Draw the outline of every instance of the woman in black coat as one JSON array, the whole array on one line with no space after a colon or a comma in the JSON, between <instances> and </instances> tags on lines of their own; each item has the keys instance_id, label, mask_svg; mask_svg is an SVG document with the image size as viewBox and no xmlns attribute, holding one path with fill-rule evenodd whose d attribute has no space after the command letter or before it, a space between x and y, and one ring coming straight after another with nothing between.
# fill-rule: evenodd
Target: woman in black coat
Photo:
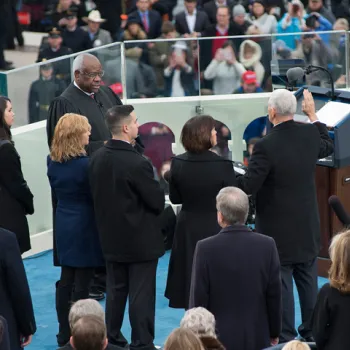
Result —
<instances>
[{"instance_id":1,"label":"woman in black coat","mask_svg":"<svg viewBox=\"0 0 350 350\"><path fill-rule=\"evenodd\" d=\"M0 342L0 350L6 349L5 342L9 343L9 349L14 350L19 350L28 345L32 341L32 336L36 331L36 325L31 296L25 270L18 246L16 236L11 232L1 228L0 230L0 314L6 321L8 334L4 334L3 343Z\"/></svg>"},{"instance_id":2,"label":"woman in black coat","mask_svg":"<svg viewBox=\"0 0 350 350\"><path fill-rule=\"evenodd\" d=\"M190 119L184 126L182 130L181 141L187 152L173 158L171 165L169 181L169 196L172 204L182 204L182 208L177 220L172 251L170 259L167 283L165 295L169 300L169 307L188 309L193 255L197 242L218 233L221 229L217 223L216 196L222 188L236 185L236 180L232 162L219 156L210 150L216 143L215 120L209 116L198 116Z\"/></svg>"},{"instance_id":3,"label":"woman in black coat","mask_svg":"<svg viewBox=\"0 0 350 350\"><path fill-rule=\"evenodd\" d=\"M0 227L4 228L16 234L20 249L21 254L31 249L29 230L26 214L34 214L33 196L22 174L20 158L14 146L10 129L14 120L14 113L12 109L11 101L5 97L0 97L0 162L1 166L0 173Z\"/></svg>"},{"instance_id":4,"label":"woman in black coat","mask_svg":"<svg viewBox=\"0 0 350 350\"><path fill-rule=\"evenodd\" d=\"M340 233L333 238L330 248L330 256L332 263L329 273L329 283L327 283L320 289L314 311L312 322L312 333L316 343L318 350L346 350L350 349L350 337L348 333L350 328L350 253L350 230Z\"/></svg>"}]
</instances>

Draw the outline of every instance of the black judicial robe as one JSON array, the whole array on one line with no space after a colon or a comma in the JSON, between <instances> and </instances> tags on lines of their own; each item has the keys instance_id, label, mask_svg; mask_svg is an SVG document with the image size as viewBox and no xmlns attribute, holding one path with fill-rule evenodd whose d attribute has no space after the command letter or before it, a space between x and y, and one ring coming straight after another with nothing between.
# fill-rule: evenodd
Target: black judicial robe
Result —
<instances>
[{"instance_id":1,"label":"black judicial robe","mask_svg":"<svg viewBox=\"0 0 350 350\"><path fill-rule=\"evenodd\" d=\"M92 98L79 89L72 82L61 95L52 101L49 109L47 123L47 135L49 148L51 145L55 128L58 121L65 113L74 113L86 116L91 126L91 130L90 141L87 150L88 155L90 155L103 145L104 141L108 140L111 136L109 131L105 123L105 116L108 109L116 105L121 105L122 103L118 96L109 88L105 86L101 86L99 90L95 95L95 99ZM53 229L53 240L54 262L54 266L60 266L57 257L57 253L55 243L55 229ZM54 193L52 193L53 215L53 228L55 228L55 216L57 201Z\"/></svg>"},{"instance_id":2,"label":"black judicial robe","mask_svg":"<svg viewBox=\"0 0 350 350\"><path fill-rule=\"evenodd\" d=\"M101 86L99 90L95 95L95 100L76 87L72 82L60 96L53 100L49 108L47 127L48 146L50 147L54 133L55 127L60 117L67 113L75 113L87 117L91 126L90 142L87 151L89 156L100 147L102 146L104 141L108 140L111 136L109 131L105 123L105 116L108 109L116 105L121 105L122 103L118 96L109 88L105 86Z\"/></svg>"}]
</instances>

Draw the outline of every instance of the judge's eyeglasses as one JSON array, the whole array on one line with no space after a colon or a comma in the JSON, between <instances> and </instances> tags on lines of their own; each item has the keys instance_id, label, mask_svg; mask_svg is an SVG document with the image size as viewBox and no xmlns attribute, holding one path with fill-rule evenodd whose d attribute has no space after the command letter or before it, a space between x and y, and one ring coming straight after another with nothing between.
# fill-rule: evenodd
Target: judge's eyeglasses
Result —
<instances>
[{"instance_id":1,"label":"judge's eyeglasses","mask_svg":"<svg viewBox=\"0 0 350 350\"><path fill-rule=\"evenodd\" d=\"M105 72L103 71L99 71L101 72L82 72L80 73L90 78L95 78L96 76L103 77Z\"/></svg>"}]
</instances>

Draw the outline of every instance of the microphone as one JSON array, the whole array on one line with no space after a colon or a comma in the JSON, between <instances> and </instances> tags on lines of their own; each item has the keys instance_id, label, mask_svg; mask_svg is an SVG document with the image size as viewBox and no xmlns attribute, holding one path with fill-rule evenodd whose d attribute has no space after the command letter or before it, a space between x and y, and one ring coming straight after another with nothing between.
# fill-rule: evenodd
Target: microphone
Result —
<instances>
[{"instance_id":1,"label":"microphone","mask_svg":"<svg viewBox=\"0 0 350 350\"><path fill-rule=\"evenodd\" d=\"M310 65L304 68L298 67L291 68L287 71L286 76L287 74L288 83L293 86L306 74L307 75L311 73L316 71L321 70L327 74L329 78L331 86L331 95L330 93L331 100L335 100L336 98L334 90L334 81L332 76L330 72L325 68L320 66Z\"/></svg>"},{"instance_id":2,"label":"microphone","mask_svg":"<svg viewBox=\"0 0 350 350\"><path fill-rule=\"evenodd\" d=\"M328 199L329 204L333 210L340 222L345 226L349 226L350 224L350 217L348 213L346 212L344 207L337 196L333 195Z\"/></svg>"},{"instance_id":3,"label":"microphone","mask_svg":"<svg viewBox=\"0 0 350 350\"><path fill-rule=\"evenodd\" d=\"M305 73L304 69L303 69L300 67L296 67L288 69L287 74L286 72L288 82L292 85L294 85L300 80L304 77Z\"/></svg>"}]
</instances>

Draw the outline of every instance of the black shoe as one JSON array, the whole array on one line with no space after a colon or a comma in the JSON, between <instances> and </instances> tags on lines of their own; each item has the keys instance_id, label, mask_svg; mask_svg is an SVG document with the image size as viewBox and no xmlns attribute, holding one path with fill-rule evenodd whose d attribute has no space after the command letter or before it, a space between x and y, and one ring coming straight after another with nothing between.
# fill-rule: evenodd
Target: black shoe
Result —
<instances>
[{"instance_id":1,"label":"black shoe","mask_svg":"<svg viewBox=\"0 0 350 350\"><path fill-rule=\"evenodd\" d=\"M306 342L311 343L315 342L315 341L314 337L310 336L310 337L303 338L303 341Z\"/></svg>"},{"instance_id":2,"label":"black shoe","mask_svg":"<svg viewBox=\"0 0 350 350\"><path fill-rule=\"evenodd\" d=\"M7 61L6 59L5 64L8 65L13 65L13 62L11 61Z\"/></svg>"},{"instance_id":3,"label":"black shoe","mask_svg":"<svg viewBox=\"0 0 350 350\"><path fill-rule=\"evenodd\" d=\"M14 69L14 68L13 66L6 63L4 64L6 65L0 66L0 70L1 70L5 71Z\"/></svg>"}]
</instances>

